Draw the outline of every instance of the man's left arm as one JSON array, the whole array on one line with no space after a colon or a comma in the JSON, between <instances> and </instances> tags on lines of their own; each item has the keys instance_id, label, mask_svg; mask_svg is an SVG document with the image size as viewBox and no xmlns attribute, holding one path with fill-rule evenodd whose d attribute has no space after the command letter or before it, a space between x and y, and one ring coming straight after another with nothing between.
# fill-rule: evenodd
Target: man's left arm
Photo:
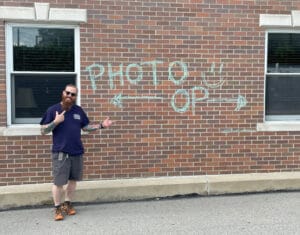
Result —
<instances>
[{"instance_id":1,"label":"man's left arm","mask_svg":"<svg viewBox=\"0 0 300 235\"><path fill-rule=\"evenodd\" d=\"M83 130L83 131L87 132L91 132L95 131L99 129L104 129L112 125L112 122L108 116L104 121L97 125L88 125L82 128Z\"/></svg>"}]
</instances>

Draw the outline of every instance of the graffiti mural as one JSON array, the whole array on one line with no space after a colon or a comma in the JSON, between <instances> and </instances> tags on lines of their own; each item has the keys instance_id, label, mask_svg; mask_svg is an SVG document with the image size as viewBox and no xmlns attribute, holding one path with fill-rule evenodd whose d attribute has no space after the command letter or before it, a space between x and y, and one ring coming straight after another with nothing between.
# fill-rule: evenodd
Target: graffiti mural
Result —
<instances>
[{"instance_id":1,"label":"graffiti mural","mask_svg":"<svg viewBox=\"0 0 300 235\"><path fill-rule=\"evenodd\" d=\"M200 102L215 103L236 103L235 111L238 111L247 105L247 101L245 97L240 94L236 97L228 98L210 98L209 89L220 89L225 81L222 75L224 66L222 63L218 69L214 63L212 63L208 71L205 72L201 72L201 79L204 85L205 86L195 86L189 89L177 89L168 101L175 112L184 113L191 109L193 114L195 114L196 104ZM125 66L121 63L118 67L118 70L113 71L113 66L108 62L107 68L102 64L93 64L85 68L88 73L93 91L97 90L97 81L103 78L106 71L110 89L112 90L116 88L116 83L118 83L121 87L124 86L124 78L132 85L138 85L144 78L144 67L149 65L152 70L152 85L156 88L160 83L160 82L157 76L157 66L164 63L162 62L164 61L156 60L139 63L133 63ZM185 82L189 75L188 67L187 64L181 61L174 61L168 64L168 80L172 82L174 85L179 86ZM112 98L111 103L117 107L123 108L124 102L131 100L159 100L163 102L167 99L161 96L129 96L125 94L119 93ZM184 97L185 103L179 106L176 102L176 97ZM181 69L181 76L174 76L174 67ZM135 71L136 76L133 78L131 74L132 69ZM208 77L214 77L214 81L209 81ZM201 92L201 98L196 96Z\"/></svg>"}]
</instances>

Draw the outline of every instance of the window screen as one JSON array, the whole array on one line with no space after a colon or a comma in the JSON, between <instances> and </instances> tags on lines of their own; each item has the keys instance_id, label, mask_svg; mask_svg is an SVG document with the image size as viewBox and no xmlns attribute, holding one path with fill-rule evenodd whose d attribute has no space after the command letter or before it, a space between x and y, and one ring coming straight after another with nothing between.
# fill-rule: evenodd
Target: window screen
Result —
<instances>
[{"instance_id":1,"label":"window screen","mask_svg":"<svg viewBox=\"0 0 300 235\"><path fill-rule=\"evenodd\" d=\"M300 33L269 33L268 36L267 64L266 85L266 118L271 120L275 115L282 116L283 114L283 120L287 116L295 115L298 120L300 113Z\"/></svg>"},{"instance_id":2,"label":"window screen","mask_svg":"<svg viewBox=\"0 0 300 235\"><path fill-rule=\"evenodd\" d=\"M15 117L18 118L39 118L43 115L47 108L56 103L60 102L61 98L61 93L66 85L67 84L74 84L75 80L75 75L36 75L14 75L14 83L15 105Z\"/></svg>"},{"instance_id":3,"label":"window screen","mask_svg":"<svg viewBox=\"0 0 300 235\"><path fill-rule=\"evenodd\" d=\"M72 29L34 28L16 27L13 30L13 44L14 70L18 71L74 71L74 30Z\"/></svg>"}]
</instances>

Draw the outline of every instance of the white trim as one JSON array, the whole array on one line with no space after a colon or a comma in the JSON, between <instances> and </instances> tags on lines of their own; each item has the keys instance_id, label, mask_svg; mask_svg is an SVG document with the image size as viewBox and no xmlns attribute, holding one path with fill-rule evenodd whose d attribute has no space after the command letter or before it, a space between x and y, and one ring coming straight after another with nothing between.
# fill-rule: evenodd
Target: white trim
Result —
<instances>
[{"instance_id":1,"label":"white trim","mask_svg":"<svg viewBox=\"0 0 300 235\"><path fill-rule=\"evenodd\" d=\"M294 27L299 27L300 25L300 11L292 11L292 22Z\"/></svg>"},{"instance_id":2,"label":"white trim","mask_svg":"<svg viewBox=\"0 0 300 235\"><path fill-rule=\"evenodd\" d=\"M0 136L40 136L42 135L40 131L41 126L38 124L14 124L14 125L7 127L0 127ZM81 130L81 135L85 135L90 134L87 132L83 132L85 131ZM50 133L46 135L52 135L52 133Z\"/></svg>"},{"instance_id":3,"label":"white trim","mask_svg":"<svg viewBox=\"0 0 300 235\"><path fill-rule=\"evenodd\" d=\"M74 30L74 47L75 53L74 51L75 65L75 73L77 74L76 81L76 85L78 89L77 90L78 93L76 102L79 106L81 103L81 91L80 86L81 88L80 77L80 70L81 72L80 63L81 65L80 56L81 52L80 51L80 31L79 27L75 27Z\"/></svg>"},{"instance_id":4,"label":"white trim","mask_svg":"<svg viewBox=\"0 0 300 235\"><path fill-rule=\"evenodd\" d=\"M11 27L9 24L6 24L5 27L5 39L6 63L6 92L7 116L7 123L9 127L12 124L11 119L12 119L11 112L12 111L11 106L11 82L10 75L13 65L12 66L13 57L12 59L13 53L12 49L13 47L12 45L13 39Z\"/></svg>"},{"instance_id":5,"label":"white trim","mask_svg":"<svg viewBox=\"0 0 300 235\"><path fill-rule=\"evenodd\" d=\"M259 21L259 26L262 27L276 27L291 28L300 27L300 11L298 10L292 10L290 15L284 14L260 14Z\"/></svg>"},{"instance_id":6,"label":"white trim","mask_svg":"<svg viewBox=\"0 0 300 235\"><path fill-rule=\"evenodd\" d=\"M36 18L38 20L44 20L44 21L48 20L49 16L49 3L34 3Z\"/></svg>"},{"instance_id":7,"label":"white trim","mask_svg":"<svg viewBox=\"0 0 300 235\"><path fill-rule=\"evenodd\" d=\"M263 27L269 26L276 27L292 27L292 19L291 15L287 15L271 14L260 14L259 23L260 26Z\"/></svg>"},{"instance_id":8,"label":"white trim","mask_svg":"<svg viewBox=\"0 0 300 235\"><path fill-rule=\"evenodd\" d=\"M300 121L269 121L271 122L258 123L257 126L257 131L300 131Z\"/></svg>"},{"instance_id":9,"label":"white trim","mask_svg":"<svg viewBox=\"0 0 300 235\"><path fill-rule=\"evenodd\" d=\"M300 115L268 115L265 120L265 121L269 122L268 121L272 122L276 121L293 122L300 122Z\"/></svg>"},{"instance_id":10,"label":"white trim","mask_svg":"<svg viewBox=\"0 0 300 235\"><path fill-rule=\"evenodd\" d=\"M0 127L0 136L32 136L41 135L40 130L40 125L38 124L27 124L21 125L15 125L8 127Z\"/></svg>"},{"instance_id":11,"label":"white trim","mask_svg":"<svg viewBox=\"0 0 300 235\"><path fill-rule=\"evenodd\" d=\"M264 121L266 121L266 110L265 112L266 108L266 80L267 68L268 64L267 66L268 54L268 33L266 30L265 35L265 62L264 81L264 104L263 108L264 106L263 113Z\"/></svg>"},{"instance_id":12,"label":"white trim","mask_svg":"<svg viewBox=\"0 0 300 235\"><path fill-rule=\"evenodd\" d=\"M22 7L17 7L1 6L0 9L0 19L7 20L11 19L12 20L35 20L35 12L34 8Z\"/></svg>"},{"instance_id":13,"label":"white trim","mask_svg":"<svg viewBox=\"0 0 300 235\"><path fill-rule=\"evenodd\" d=\"M64 74L69 75L75 75L78 74L74 71L75 72L56 72L48 71L50 72L40 71L12 71L11 74L41 74L56 75Z\"/></svg>"},{"instance_id":14,"label":"white trim","mask_svg":"<svg viewBox=\"0 0 300 235\"><path fill-rule=\"evenodd\" d=\"M84 9L64 9L54 8L50 8L49 15L49 21L60 22L78 22L83 23L87 22L87 11Z\"/></svg>"},{"instance_id":15,"label":"white trim","mask_svg":"<svg viewBox=\"0 0 300 235\"><path fill-rule=\"evenodd\" d=\"M0 19L7 21L19 21L26 22L30 21L33 22L46 22L48 23L53 22L57 22L82 23L87 23L87 9L65 8L50 8L48 3L34 3L34 7L20 7L4 6L0 6Z\"/></svg>"}]
</instances>

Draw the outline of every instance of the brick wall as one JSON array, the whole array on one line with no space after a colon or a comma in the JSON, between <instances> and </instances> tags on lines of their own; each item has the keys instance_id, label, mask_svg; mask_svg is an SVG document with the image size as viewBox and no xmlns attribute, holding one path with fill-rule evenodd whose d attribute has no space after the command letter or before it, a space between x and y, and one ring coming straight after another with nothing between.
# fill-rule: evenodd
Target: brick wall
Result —
<instances>
[{"instance_id":1,"label":"brick wall","mask_svg":"<svg viewBox=\"0 0 300 235\"><path fill-rule=\"evenodd\" d=\"M283 1L279 0L187 0L180 1L168 0L159 1L147 0L132 1L118 0L112 1L76 0L46 0L52 7L82 8L88 11L88 22L80 26L81 42L81 103L93 123L109 115L115 122L113 127L82 137L86 151L85 158L84 179L89 180L140 177L247 173L285 171L295 171L300 169L300 132L257 132L256 125L264 121L264 29L259 27L259 14L290 14L291 10L300 10L300 2L296 0ZM27 136L5 137L1 136L0 141L0 185L52 182L50 157L51 136ZM0 26L0 125L6 127L6 91L5 50L5 25L3 21ZM0 6L21 6L32 7L35 1L1 0Z\"/></svg>"}]
</instances>

